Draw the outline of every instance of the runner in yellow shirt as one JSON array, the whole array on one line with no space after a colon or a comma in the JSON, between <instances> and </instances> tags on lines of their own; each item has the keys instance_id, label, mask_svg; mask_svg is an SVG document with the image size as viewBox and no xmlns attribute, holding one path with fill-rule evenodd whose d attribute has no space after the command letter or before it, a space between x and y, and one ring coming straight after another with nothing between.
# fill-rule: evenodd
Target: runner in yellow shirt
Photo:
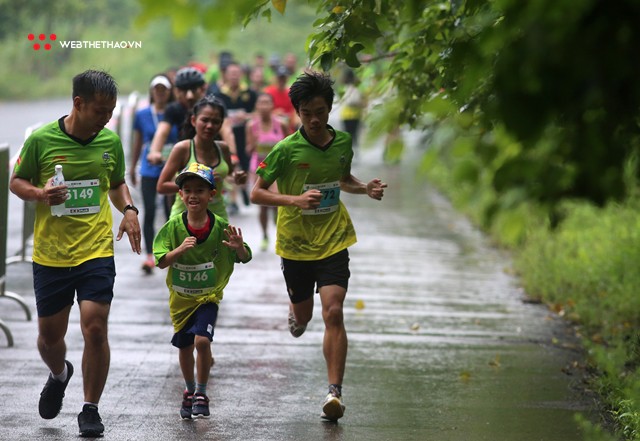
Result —
<instances>
[{"instance_id":1,"label":"runner in yellow shirt","mask_svg":"<svg viewBox=\"0 0 640 441\"><path fill-rule=\"evenodd\" d=\"M107 326L115 275L111 209L109 201L123 214L116 241L127 234L133 251L141 254L141 233L136 209L125 181L125 160L120 138L105 127L111 117L117 100L117 86L113 78L105 72L89 70L73 77L73 106L70 114L37 130L25 142L13 172L10 184L11 191L25 201L37 201L34 234L33 266L34 286L38 318L38 349L43 360L51 371L40 397L39 410L41 417L47 419L55 418L60 411L65 390L74 371L72 364L65 359L66 351L65 335L67 331L70 313L76 293L80 311L80 324L84 339L83 367L84 405L78 421L81 436L100 437L104 430L98 411L98 405L108 375L110 355L107 333ZM66 185L52 186L54 170L56 164L62 164ZM64 204L64 215L52 216L51 206Z\"/></svg>"},{"instance_id":2,"label":"runner in yellow shirt","mask_svg":"<svg viewBox=\"0 0 640 441\"><path fill-rule=\"evenodd\" d=\"M343 305L350 278L348 248L356 242L356 235L350 217L340 197L341 191L357 194L365 194L380 201L387 185L376 178L365 184L351 174L352 148L350 135L334 129L327 124L334 96L331 78L321 73L308 71L301 75L290 88L289 97L302 123L300 129L277 144L260 165L256 173L258 177L251 194L251 201L256 204L279 207L277 222L276 253L282 257L282 268L290 301L289 330L294 337L301 336L312 316L314 300L314 286L320 295L325 331L323 347L328 373L329 391L323 403L322 417L335 422L343 416L342 387L347 351L347 338L343 318ZM268 190L276 180L278 192Z\"/></svg>"}]
</instances>

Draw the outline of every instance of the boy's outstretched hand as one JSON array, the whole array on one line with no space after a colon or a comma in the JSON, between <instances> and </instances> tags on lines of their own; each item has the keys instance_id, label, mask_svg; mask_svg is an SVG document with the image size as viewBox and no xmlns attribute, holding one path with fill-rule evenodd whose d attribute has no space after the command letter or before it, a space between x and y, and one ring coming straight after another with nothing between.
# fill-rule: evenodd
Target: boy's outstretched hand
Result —
<instances>
[{"instance_id":1,"label":"boy's outstretched hand","mask_svg":"<svg viewBox=\"0 0 640 441\"><path fill-rule=\"evenodd\" d=\"M240 260L244 262L248 259L249 255L244 245L244 243L241 229L234 226L230 224L224 231L228 239L221 242L228 247L235 250L237 255Z\"/></svg>"}]
</instances>

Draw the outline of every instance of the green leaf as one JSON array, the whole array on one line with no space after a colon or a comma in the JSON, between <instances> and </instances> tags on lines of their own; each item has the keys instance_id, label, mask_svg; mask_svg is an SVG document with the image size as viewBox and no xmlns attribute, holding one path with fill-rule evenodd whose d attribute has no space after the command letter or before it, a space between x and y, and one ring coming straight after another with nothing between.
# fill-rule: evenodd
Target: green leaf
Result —
<instances>
[{"instance_id":1,"label":"green leaf","mask_svg":"<svg viewBox=\"0 0 640 441\"><path fill-rule=\"evenodd\" d=\"M330 71L333 65L334 59L334 57L332 53L326 52L324 53L323 53L320 59L320 64L323 70L326 72Z\"/></svg>"},{"instance_id":2,"label":"green leaf","mask_svg":"<svg viewBox=\"0 0 640 441\"><path fill-rule=\"evenodd\" d=\"M347 54L346 53L345 61L349 67L356 68L360 67L361 63L358 58L358 54L365 46L360 43L356 43L350 47Z\"/></svg>"}]
</instances>

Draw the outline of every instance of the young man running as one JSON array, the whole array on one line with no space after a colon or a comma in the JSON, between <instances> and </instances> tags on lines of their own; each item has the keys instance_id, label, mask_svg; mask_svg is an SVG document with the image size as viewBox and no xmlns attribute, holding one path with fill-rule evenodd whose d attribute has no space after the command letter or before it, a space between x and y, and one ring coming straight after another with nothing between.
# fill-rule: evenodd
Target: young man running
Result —
<instances>
[{"instance_id":1,"label":"young man running","mask_svg":"<svg viewBox=\"0 0 640 441\"><path fill-rule=\"evenodd\" d=\"M277 227L276 252L282 259L282 268L290 301L289 330L294 337L301 337L312 316L314 300L314 287L319 292L325 329L323 351L326 362L329 386L322 408L322 418L335 422L343 416L345 407L342 401L342 386L347 354L347 337L343 320L343 306L350 278L348 248L356 242L356 235L348 213L340 198L340 191L357 194L366 194L373 199L380 200L387 185L376 178L365 184L350 173L353 154L350 136L329 126L328 120L334 96L333 83L329 76L316 72L307 72L298 77L290 89L289 96L302 125L300 129L277 144L257 169L258 178L251 194L251 201L256 204L279 207ZM276 180L279 192L268 190Z\"/></svg>"}]
</instances>

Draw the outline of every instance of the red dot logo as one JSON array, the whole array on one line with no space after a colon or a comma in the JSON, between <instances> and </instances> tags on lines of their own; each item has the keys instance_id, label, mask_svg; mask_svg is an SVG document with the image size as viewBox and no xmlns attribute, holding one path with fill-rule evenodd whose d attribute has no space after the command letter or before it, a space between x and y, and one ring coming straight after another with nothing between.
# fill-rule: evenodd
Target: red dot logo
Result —
<instances>
[{"instance_id":1,"label":"red dot logo","mask_svg":"<svg viewBox=\"0 0 640 441\"><path fill-rule=\"evenodd\" d=\"M34 51L38 51L42 48L47 51L51 50L53 46L49 43L45 41L49 38L51 41L55 41L57 39L57 35L53 33L48 36L43 33L38 34L30 33L27 35L27 39L32 42L36 40L36 39L40 41L45 43L43 44L36 42L32 45Z\"/></svg>"}]
</instances>

